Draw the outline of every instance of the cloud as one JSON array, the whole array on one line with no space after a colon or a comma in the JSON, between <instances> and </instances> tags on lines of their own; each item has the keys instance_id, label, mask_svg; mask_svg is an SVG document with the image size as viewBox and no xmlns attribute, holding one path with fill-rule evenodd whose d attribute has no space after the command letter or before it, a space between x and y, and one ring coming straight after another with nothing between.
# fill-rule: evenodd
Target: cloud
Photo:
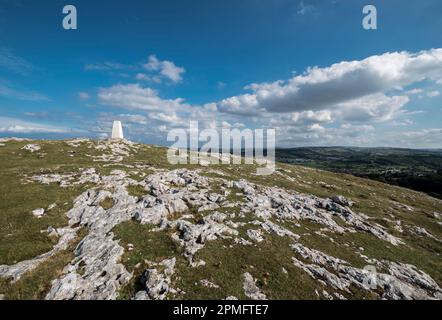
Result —
<instances>
[{"instance_id":1,"label":"cloud","mask_svg":"<svg viewBox=\"0 0 442 320\"><path fill-rule=\"evenodd\" d=\"M33 65L22 58L15 55L12 50L4 48L0 48L0 69L8 70L17 74L21 75L26 76L36 69ZM34 101L49 101L50 99L46 96L37 92L18 89L15 88L10 85L9 81L7 81L0 79L0 97L10 98L19 100Z\"/></svg>"},{"instance_id":2,"label":"cloud","mask_svg":"<svg viewBox=\"0 0 442 320\"><path fill-rule=\"evenodd\" d=\"M442 49L432 49L414 54L406 52L397 52L380 55L372 56L363 60L340 62L324 68L316 67L309 68L302 74L285 81L281 80L271 83L251 84L245 88L252 92L227 98L217 103L220 111L241 115L259 115L263 113L286 113L307 111L330 110L347 120L368 121L383 121L390 120L403 106L409 102L407 95L390 96L390 92L425 80L438 81L442 78Z\"/></svg>"},{"instance_id":3,"label":"cloud","mask_svg":"<svg viewBox=\"0 0 442 320\"><path fill-rule=\"evenodd\" d=\"M39 118L47 118L49 115L50 114L46 111L41 111L39 112L24 112L24 114L26 117Z\"/></svg>"},{"instance_id":4,"label":"cloud","mask_svg":"<svg viewBox=\"0 0 442 320\"><path fill-rule=\"evenodd\" d=\"M143 66L146 70L151 71L158 71L161 75L175 83L182 81L182 74L185 73L185 69L181 67L176 66L173 62L165 60L161 61L154 55L150 55L147 63Z\"/></svg>"},{"instance_id":5,"label":"cloud","mask_svg":"<svg viewBox=\"0 0 442 320\"><path fill-rule=\"evenodd\" d=\"M392 120L397 115L400 113L402 107L406 105L410 100L408 96L394 96L390 97L380 93L372 95L342 103L337 106L339 110L335 113L340 114L340 118L346 121L363 122L379 122Z\"/></svg>"},{"instance_id":6,"label":"cloud","mask_svg":"<svg viewBox=\"0 0 442 320\"><path fill-rule=\"evenodd\" d=\"M184 127L188 126L189 119L197 119L202 122L209 118L211 119L216 117L216 105L210 104L199 106L194 106L187 103L182 98L170 99L164 99L159 96L157 91L148 87L143 87L139 84L120 84L111 87L99 89L98 99L101 104L134 111L143 111L154 124L166 124L172 127L180 126Z\"/></svg>"},{"instance_id":7,"label":"cloud","mask_svg":"<svg viewBox=\"0 0 442 320\"><path fill-rule=\"evenodd\" d=\"M321 111L316 111L318 112L312 111L296 112L292 113L290 118L289 119L294 123L300 123L300 122L309 124L310 123L326 123L331 122L333 121L333 117L331 112L327 110L323 110Z\"/></svg>"},{"instance_id":8,"label":"cloud","mask_svg":"<svg viewBox=\"0 0 442 320\"><path fill-rule=\"evenodd\" d=\"M260 106L259 102L256 95L250 94L242 94L244 95L235 96L221 100L217 105L220 111L233 114L245 116L254 115L265 112L264 108Z\"/></svg>"},{"instance_id":9,"label":"cloud","mask_svg":"<svg viewBox=\"0 0 442 320\"><path fill-rule=\"evenodd\" d=\"M144 73L140 73L136 74L135 78L140 81L152 82L157 83L161 83L161 79L160 77L156 75L152 76Z\"/></svg>"},{"instance_id":10,"label":"cloud","mask_svg":"<svg viewBox=\"0 0 442 320\"><path fill-rule=\"evenodd\" d=\"M385 140L385 145L395 145L404 147L417 148L441 148L442 134L442 128L428 128L419 130L402 132L388 135Z\"/></svg>"},{"instance_id":11,"label":"cloud","mask_svg":"<svg viewBox=\"0 0 442 320\"><path fill-rule=\"evenodd\" d=\"M174 62L166 60L162 61L157 58L156 55L150 55L147 63L125 64L114 62L110 62L87 64L83 67L87 71L98 71L113 75L124 77L133 77L137 80L156 83L160 83L164 78L174 83L178 83L182 81L182 76L186 71L184 68L176 66Z\"/></svg>"},{"instance_id":12,"label":"cloud","mask_svg":"<svg viewBox=\"0 0 442 320\"><path fill-rule=\"evenodd\" d=\"M26 75L30 73L35 69L33 65L27 61L22 58L17 56L9 49L4 48L0 48L0 67L14 72L22 75Z\"/></svg>"},{"instance_id":13,"label":"cloud","mask_svg":"<svg viewBox=\"0 0 442 320\"><path fill-rule=\"evenodd\" d=\"M85 70L90 71L108 71L123 70L127 68L127 66L123 64L112 62L103 62L105 63L89 64L85 65Z\"/></svg>"},{"instance_id":14,"label":"cloud","mask_svg":"<svg viewBox=\"0 0 442 320\"><path fill-rule=\"evenodd\" d=\"M19 119L6 117L0 117L0 133L20 134L39 133L67 133L72 131L71 129L65 128L48 125L31 122L24 121Z\"/></svg>"},{"instance_id":15,"label":"cloud","mask_svg":"<svg viewBox=\"0 0 442 320\"><path fill-rule=\"evenodd\" d=\"M78 96L81 100L88 100L90 99L90 95L86 92L80 92L79 91Z\"/></svg>"},{"instance_id":16,"label":"cloud","mask_svg":"<svg viewBox=\"0 0 442 320\"><path fill-rule=\"evenodd\" d=\"M311 4L307 4L303 1L301 1L298 5L297 14L300 15L304 15L317 13L316 7L315 6Z\"/></svg>"},{"instance_id":17,"label":"cloud","mask_svg":"<svg viewBox=\"0 0 442 320\"><path fill-rule=\"evenodd\" d=\"M184 104L184 99L179 98L171 100L160 98L156 90L147 87L143 87L138 84L130 84L124 85L120 84L107 88L99 88L98 98L101 103L110 106L134 110L159 111L169 110L177 108Z\"/></svg>"},{"instance_id":18,"label":"cloud","mask_svg":"<svg viewBox=\"0 0 442 320\"><path fill-rule=\"evenodd\" d=\"M7 84L4 81L3 84L0 80L0 97L3 97L13 99L28 101L50 101L50 98L49 98L43 94L33 91L19 90L11 87Z\"/></svg>"},{"instance_id":19,"label":"cloud","mask_svg":"<svg viewBox=\"0 0 442 320\"><path fill-rule=\"evenodd\" d=\"M327 67L310 67L302 74L294 76L287 80L281 80L269 83L253 83L245 87L248 92L201 105L193 105L182 98L168 99L161 97L157 90L138 84L121 84L99 89L98 100L103 105L126 109L134 113L142 113L144 123L131 123L131 131L144 136L156 135L164 137L164 132L172 128L188 128L190 119L200 121L201 127L218 128L233 126L237 124L248 127L277 129L278 145L292 146L297 145L360 145L373 146L386 140L392 130L389 145L400 145L399 139L407 138L396 131L411 127L414 123L411 117L419 111L410 111L406 109L412 95L421 94L427 90L415 86L431 85L442 79L442 49L432 49L416 53L396 52L373 56L361 60L340 62ZM151 69L159 69L160 60L150 59ZM417 138L415 147L420 145Z\"/></svg>"},{"instance_id":20,"label":"cloud","mask_svg":"<svg viewBox=\"0 0 442 320\"><path fill-rule=\"evenodd\" d=\"M147 117L139 114L118 114L117 116L113 116L112 121L117 120L121 121L125 123L129 123L145 125L148 124L147 119Z\"/></svg>"},{"instance_id":21,"label":"cloud","mask_svg":"<svg viewBox=\"0 0 442 320\"><path fill-rule=\"evenodd\" d=\"M440 92L436 90L435 91L431 91L427 93L427 96L430 97L436 97L440 95Z\"/></svg>"},{"instance_id":22,"label":"cloud","mask_svg":"<svg viewBox=\"0 0 442 320\"><path fill-rule=\"evenodd\" d=\"M417 139L426 139L429 137L435 136L438 137L439 141L441 140L442 136L442 128L431 128L429 129L423 129L418 131L402 132L401 135L408 138Z\"/></svg>"},{"instance_id":23,"label":"cloud","mask_svg":"<svg viewBox=\"0 0 442 320\"><path fill-rule=\"evenodd\" d=\"M224 89L227 85L227 84L221 81L218 81L216 85L218 89Z\"/></svg>"},{"instance_id":24,"label":"cloud","mask_svg":"<svg viewBox=\"0 0 442 320\"><path fill-rule=\"evenodd\" d=\"M302 146L325 146L348 145L371 145L375 140L375 128L370 125L355 125L348 123L341 125L342 126L328 128L318 124L313 124L305 126L288 126L277 129L277 137L278 145L287 147Z\"/></svg>"},{"instance_id":25,"label":"cloud","mask_svg":"<svg viewBox=\"0 0 442 320\"><path fill-rule=\"evenodd\" d=\"M405 119L402 121L394 121L390 124L393 126L399 127L402 126L409 126L415 123L410 119Z\"/></svg>"},{"instance_id":26,"label":"cloud","mask_svg":"<svg viewBox=\"0 0 442 320\"><path fill-rule=\"evenodd\" d=\"M221 121L230 121L236 123L233 119L229 119L229 115L225 115L218 121L218 115L216 105L211 103L203 105L191 105L185 102L183 98L171 99L167 99L161 98L156 90L148 87L144 87L139 84L120 84L105 88L100 88L98 94L98 101L103 105L129 110L130 113L121 114L109 113L101 115L98 121L97 129L92 129L96 132L102 133L109 131L112 120L121 120L130 136L137 137L138 139L145 138L163 140L166 138L165 132L174 128L179 128L188 129L190 120L198 120L201 128L209 128L214 126L212 124L221 125Z\"/></svg>"},{"instance_id":27,"label":"cloud","mask_svg":"<svg viewBox=\"0 0 442 320\"><path fill-rule=\"evenodd\" d=\"M417 89L413 89L405 92L405 94L409 95L413 95L420 94L424 92L424 90L416 88Z\"/></svg>"}]
</instances>

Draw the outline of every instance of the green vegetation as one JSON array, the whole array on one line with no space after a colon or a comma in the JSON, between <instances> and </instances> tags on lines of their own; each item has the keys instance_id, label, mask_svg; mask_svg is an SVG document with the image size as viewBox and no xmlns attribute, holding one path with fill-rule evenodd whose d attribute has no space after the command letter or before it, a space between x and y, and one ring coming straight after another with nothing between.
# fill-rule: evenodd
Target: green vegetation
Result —
<instances>
[{"instance_id":1,"label":"green vegetation","mask_svg":"<svg viewBox=\"0 0 442 320\"><path fill-rule=\"evenodd\" d=\"M244 179L263 186L280 187L289 191L310 194L325 198L340 194L355 202L353 210L368 216L372 222L384 226L389 233L401 237L406 244L395 247L367 233L348 233L341 235L325 231L320 234L321 225L306 221L273 221L301 236L299 241L308 247L345 260L355 267L363 267L366 263L357 252L380 260L384 259L413 264L430 275L438 284L442 286L441 242L410 233L408 227L420 226L441 240L442 232L434 213L441 213L442 201L415 191L353 176L349 174L328 172L309 167L320 167L319 163L337 164L340 160L315 156L316 160L302 162L303 166L279 163L273 176L256 176L256 165L218 165L206 167L185 165L170 165L167 161L165 147L139 146L138 151L125 158L123 162L110 165L92 159L104 152L94 148L94 142L82 143L73 148L63 141L34 141L43 148L35 154L21 149L27 142L8 142L0 151L0 264L10 265L34 257L51 250L57 240L44 231L51 227L67 226L66 212L71 209L75 198L92 186L80 185L63 188L56 183L45 185L30 180L31 176L43 174L78 174L81 169L95 168L102 175L117 169L124 170L137 182L153 172L152 168L159 169L198 168L201 174L212 178L210 192L221 193L221 178L234 181ZM258 280L258 285L270 299L319 299L315 291L330 290L293 265L291 259L294 255L290 240L265 233L263 242L249 246L234 245L232 238L210 241L195 255L195 260L203 259L206 263L205 267L191 268L183 256L181 246L170 238L172 231L152 231L153 227L130 221L119 225L112 231L126 249L122 262L135 275L131 282L121 290L119 299L127 299L140 289L139 278L146 268L152 267L151 262L158 262L173 257L177 258L176 271L172 280L174 288L179 288L187 293L168 297L179 299L224 299L230 295L245 299L242 275L247 271ZM68 250L60 252L12 285L6 280L0 280L0 293L11 299L40 299L45 296L52 280L59 276L63 268L74 257L72 252L81 235ZM409 162L408 168L432 168L437 165L436 155L427 156L423 150L422 157ZM385 154L378 154L375 162L362 161L363 155L354 151L356 159L347 166L361 171L376 165ZM126 190L133 196L142 197L149 193L140 185L129 185ZM371 299L371 295L352 288L352 294L338 292L349 298ZM245 199L240 190L231 189L227 200L242 203ZM197 208L189 208L196 223L212 212L197 212ZM249 222L258 219L250 213L241 218L236 216L232 222ZM113 198L106 198L100 204L105 210L114 207ZM203 287L200 283L204 278L220 286L216 289ZM220 212L239 214L241 207L219 208ZM32 211L39 208L46 209L43 218L33 217ZM237 228L242 238L248 239L245 233L249 226ZM399 234L395 224L400 219L405 232ZM408 161L407 155L397 151L402 162ZM339 151L329 149L331 155ZM344 223L337 217L338 225ZM48 210L53 203L57 205Z\"/></svg>"},{"instance_id":2,"label":"green vegetation","mask_svg":"<svg viewBox=\"0 0 442 320\"><path fill-rule=\"evenodd\" d=\"M100 204L100 205L103 209L108 210L112 208L115 204L113 199L109 197L105 198Z\"/></svg>"},{"instance_id":3,"label":"green vegetation","mask_svg":"<svg viewBox=\"0 0 442 320\"><path fill-rule=\"evenodd\" d=\"M59 252L40 265L35 269L25 274L17 282L12 283L7 279L0 279L0 292L5 295L5 299L12 300L43 300L50 289L52 281L61 276L64 268L74 257L73 251L77 245L86 234L84 229L79 232L77 237L67 249Z\"/></svg>"},{"instance_id":4,"label":"green vegetation","mask_svg":"<svg viewBox=\"0 0 442 320\"><path fill-rule=\"evenodd\" d=\"M412 189L425 192L431 195L442 199L442 150L421 150L386 148L367 148L333 147L324 148L316 147L304 147L306 148L280 149L276 153L278 161L294 164L303 164L301 165L337 172L346 173Z\"/></svg>"},{"instance_id":5,"label":"green vegetation","mask_svg":"<svg viewBox=\"0 0 442 320\"><path fill-rule=\"evenodd\" d=\"M153 226L143 225L133 221L129 221L118 225L113 231L121 241L121 245L126 248L130 244L134 246L132 251L126 250L122 261L128 271L140 276L134 277L131 282L120 291L119 299L130 299L137 291L141 290L139 280L142 273L145 269L149 268L149 262L160 262L165 259L175 256L180 257L181 250L177 244L173 242L169 235L165 232L151 232Z\"/></svg>"},{"instance_id":6,"label":"green vegetation","mask_svg":"<svg viewBox=\"0 0 442 320\"><path fill-rule=\"evenodd\" d=\"M136 197L142 197L147 195L147 191L140 185L130 185L126 187L127 192L128 190L129 195Z\"/></svg>"},{"instance_id":7,"label":"green vegetation","mask_svg":"<svg viewBox=\"0 0 442 320\"><path fill-rule=\"evenodd\" d=\"M67 158L59 151L61 142L57 143L48 142L40 143L43 147L41 153L33 154L20 148L26 143L13 142L0 149L0 178L1 182L0 187L0 264L12 264L35 257L45 252L50 251L57 240L49 237L47 233L40 232L51 226L55 228L65 226L67 222L66 212L71 208L73 199L86 190L87 186L60 188L57 184L43 185L35 182L25 183L26 178L37 174L55 172L59 173L68 172L73 168L72 160ZM45 215L39 219L32 215L32 211L39 208L45 209ZM42 161L39 155L43 152L47 154ZM46 210L52 204L57 204L54 209ZM85 164L77 159L73 162Z\"/></svg>"},{"instance_id":8,"label":"green vegetation","mask_svg":"<svg viewBox=\"0 0 442 320\"><path fill-rule=\"evenodd\" d=\"M152 231L152 226L141 225L136 222L132 221L120 225L114 229L114 233L120 238L124 246L133 245L133 251L127 251L124 256L123 262L129 270L140 276L146 268L154 267L149 262L160 262L173 257L177 257L176 270L173 279L173 286L182 290L185 294L179 293L170 298L199 300L204 299L224 299L231 295L235 296L241 299L247 299L242 288L243 282L243 274L248 271L258 280L257 284L267 295L271 299L319 299L314 290L321 292L325 289L330 290L313 279L302 270L295 267L291 261L291 257L295 255L290 247L291 241L287 238L282 238L274 235L266 234L263 242L257 245L248 246L234 245L232 239L223 239L209 242L195 255L195 262L201 259L207 263L204 267L192 268L181 254L181 247L171 239L170 234L164 231ZM120 293L120 299L128 299L141 289L139 276L133 278L130 284L123 288ZM370 299L371 295L356 289L352 287L352 295L341 291L340 293L354 299ZM200 280L207 280L219 286L219 288L210 288L202 286Z\"/></svg>"}]
</instances>

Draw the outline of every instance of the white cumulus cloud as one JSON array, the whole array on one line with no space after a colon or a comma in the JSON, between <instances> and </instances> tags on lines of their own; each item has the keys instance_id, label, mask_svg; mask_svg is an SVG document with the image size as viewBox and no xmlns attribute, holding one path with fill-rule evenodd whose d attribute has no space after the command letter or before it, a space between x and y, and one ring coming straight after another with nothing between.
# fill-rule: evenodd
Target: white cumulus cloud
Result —
<instances>
[{"instance_id":1,"label":"white cumulus cloud","mask_svg":"<svg viewBox=\"0 0 442 320\"><path fill-rule=\"evenodd\" d=\"M185 72L184 68L176 66L174 62L165 60L163 61L159 60L155 55L150 55L148 62L144 66L145 69L151 71L156 71L166 78L176 83L182 81L182 76Z\"/></svg>"},{"instance_id":2,"label":"white cumulus cloud","mask_svg":"<svg viewBox=\"0 0 442 320\"><path fill-rule=\"evenodd\" d=\"M24 121L19 119L7 117L0 117L0 133L20 134L39 133L67 133L71 131L69 129L61 127Z\"/></svg>"},{"instance_id":3,"label":"white cumulus cloud","mask_svg":"<svg viewBox=\"0 0 442 320\"><path fill-rule=\"evenodd\" d=\"M436 81L442 79L442 49L432 49L414 54L406 52L397 52L380 55L372 56L363 60L341 62L325 68L316 67L308 68L304 74L296 76L288 80L269 83L252 84L247 87L253 93L227 98L219 103L220 109L226 112L237 113L249 113L256 112L264 108L268 112L283 113L297 111L334 109L367 99L363 102L367 109L367 103L376 102L372 97L382 94L386 95L389 91L414 84L426 79ZM404 98L399 99L404 103Z\"/></svg>"}]
</instances>

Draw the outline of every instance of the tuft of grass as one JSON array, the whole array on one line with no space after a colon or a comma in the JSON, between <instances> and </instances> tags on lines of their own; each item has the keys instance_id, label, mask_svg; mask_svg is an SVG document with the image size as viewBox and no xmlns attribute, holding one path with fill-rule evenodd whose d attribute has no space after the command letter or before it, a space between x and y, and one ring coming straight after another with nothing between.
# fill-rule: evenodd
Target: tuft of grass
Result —
<instances>
[{"instance_id":1,"label":"tuft of grass","mask_svg":"<svg viewBox=\"0 0 442 320\"><path fill-rule=\"evenodd\" d=\"M147 195L147 191L145 190L143 186L139 185L130 185L126 187L126 189L129 194L129 195L140 198L145 196Z\"/></svg>"},{"instance_id":2,"label":"tuft of grass","mask_svg":"<svg viewBox=\"0 0 442 320\"><path fill-rule=\"evenodd\" d=\"M114 207L115 203L113 198L109 197L106 197L105 199L100 202L100 205L103 209L108 210Z\"/></svg>"}]
</instances>

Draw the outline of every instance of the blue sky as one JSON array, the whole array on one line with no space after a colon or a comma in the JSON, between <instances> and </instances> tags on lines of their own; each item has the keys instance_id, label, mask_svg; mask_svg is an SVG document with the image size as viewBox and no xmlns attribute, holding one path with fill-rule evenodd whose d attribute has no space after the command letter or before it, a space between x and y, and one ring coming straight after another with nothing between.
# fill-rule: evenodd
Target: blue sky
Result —
<instances>
[{"instance_id":1,"label":"blue sky","mask_svg":"<svg viewBox=\"0 0 442 320\"><path fill-rule=\"evenodd\" d=\"M442 148L442 49L442 3L438 0L410 1L392 0L386 1L298 0L150 1L133 0L117 1L64 1L0 0L0 136L26 136L42 138L59 138L79 136L104 137L110 132L112 119L122 120L128 138L149 143L164 143L169 129L188 126L189 120L200 120L201 127L276 128L278 146L325 145L392 146L423 148ZM378 9L378 30L367 31L362 28L362 7L373 3ZM63 30L62 25L62 7L68 4L76 5L78 13L78 30Z\"/></svg>"}]
</instances>

